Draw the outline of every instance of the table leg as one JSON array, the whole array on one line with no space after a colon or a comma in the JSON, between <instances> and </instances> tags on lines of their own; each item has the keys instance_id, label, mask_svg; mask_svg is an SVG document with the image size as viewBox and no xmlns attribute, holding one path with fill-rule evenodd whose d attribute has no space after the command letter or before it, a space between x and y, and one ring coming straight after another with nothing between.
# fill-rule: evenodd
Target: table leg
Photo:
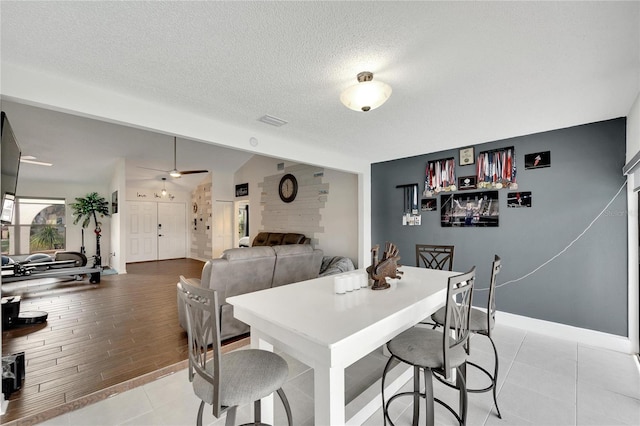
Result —
<instances>
[{"instance_id":1,"label":"table leg","mask_svg":"<svg viewBox=\"0 0 640 426\"><path fill-rule=\"evenodd\" d=\"M314 388L315 410L315 425L321 425L341 426L345 424L345 391L344 368L316 367L314 370Z\"/></svg>"},{"instance_id":2,"label":"table leg","mask_svg":"<svg viewBox=\"0 0 640 426\"><path fill-rule=\"evenodd\" d=\"M273 394L261 399L260 408L261 422L268 424L274 424L274 399ZM259 349L273 352L273 345L266 341L260 338L259 332L252 330L251 339L251 349Z\"/></svg>"}]
</instances>

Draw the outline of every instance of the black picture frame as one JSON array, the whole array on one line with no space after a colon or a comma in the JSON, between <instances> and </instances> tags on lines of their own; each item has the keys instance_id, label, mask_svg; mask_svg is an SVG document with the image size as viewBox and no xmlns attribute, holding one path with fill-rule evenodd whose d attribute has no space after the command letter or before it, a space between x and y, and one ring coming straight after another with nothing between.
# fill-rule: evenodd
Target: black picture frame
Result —
<instances>
[{"instance_id":1,"label":"black picture frame","mask_svg":"<svg viewBox=\"0 0 640 426\"><path fill-rule=\"evenodd\" d=\"M507 208L528 208L532 207L532 194L530 191L524 192L521 191L517 192L511 192L507 193Z\"/></svg>"},{"instance_id":2,"label":"black picture frame","mask_svg":"<svg viewBox=\"0 0 640 426\"><path fill-rule=\"evenodd\" d=\"M458 178L458 184L457 189L460 190L470 190L477 189L477 176L463 176Z\"/></svg>"},{"instance_id":3,"label":"black picture frame","mask_svg":"<svg viewBox=\"0 0 640 426\"><path fill-rule=\"evenodd\" d=\"M544 168L550 167L550 151L545 151L543 152L539 152L535 153L525 154L525 170Z\"/></svg>"},{"instance_id":4,"label":"black picture frame","mask_svg":"<svg viewBox=\"0 0 640 426\"><path fill-rule=\"evenodd\" d=\"M249 184L247 183L242 183L244 184L239 184L235 185L235 196L238 197L244 197L249 195Z\"/></svg>"},{"instance_id":5,"label":"black picture frame","mask_svg":"<svg viewBox=\"0 0 640 426\"><path fill-rule=\"evenodd\" d=\"M422 198L421 201L421 211L436 211L437 209L437 198L433 197L429 198Z\"/></svg>"},{"instance_id":6,"label":"black picture frame","mask_svg":"<svg viewBox=\"0 0 640 426\"><path fill-rule=\"evenodd\" d=\"M448 193L440 195L441 226L444 227L495 227L499 226L499 190L458 193Z\"/></svg>"}]
</instances>

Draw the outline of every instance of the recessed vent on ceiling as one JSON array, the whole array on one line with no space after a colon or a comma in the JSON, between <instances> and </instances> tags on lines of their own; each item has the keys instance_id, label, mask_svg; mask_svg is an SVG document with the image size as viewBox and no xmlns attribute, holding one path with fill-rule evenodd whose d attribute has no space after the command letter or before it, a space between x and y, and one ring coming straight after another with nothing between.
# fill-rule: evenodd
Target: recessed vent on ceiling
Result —
<instances>
[{"instance_id":1,"label":"recessed vent on ceiling","mask_svg":"<svg viewBox=\"0 0 640 426\"><path fill-rule=\"evenodd\" d=\"M268 115L264 115L257 120L260 121L264 123L278 127L280 127L288 123L288 122L279 118Z\"/></svg>"}]
</instances>

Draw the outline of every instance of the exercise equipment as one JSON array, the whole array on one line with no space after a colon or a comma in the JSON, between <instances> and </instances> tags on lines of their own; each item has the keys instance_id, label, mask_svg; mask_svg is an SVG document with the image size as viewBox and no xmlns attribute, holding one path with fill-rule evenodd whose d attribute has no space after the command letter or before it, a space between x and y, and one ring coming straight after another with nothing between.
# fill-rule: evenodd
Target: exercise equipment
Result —
<instances>
[{"instance_id":1,"label":"exercise equipment","mask_svg":"<svg viewBox=\"0 0 640 426\"><path fill-rule=\"evenodd\" d=\"M2 256L2 282L6 283L31 279L63 277L72 277L77 280L82 280L84 275L89 274L91 284L99 283L102 267L95 262L92 267L87 266L87 258L83 253L66 251L64 252L57 252L54 257L43 253L38 253L30 255L22 261L16 261L6 256Z\"/></svg>"}]
</instances>

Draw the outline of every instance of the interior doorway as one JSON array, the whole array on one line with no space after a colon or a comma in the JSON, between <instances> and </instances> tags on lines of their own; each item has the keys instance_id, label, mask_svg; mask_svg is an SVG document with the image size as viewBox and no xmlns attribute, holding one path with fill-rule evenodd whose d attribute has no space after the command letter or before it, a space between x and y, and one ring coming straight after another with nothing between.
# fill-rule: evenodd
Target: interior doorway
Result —
<instances>
[{"instance_id":1,"label":"interior doorway","mask_svg":"<svg viewBox=\"0 0 640 426\"><path fill-rule=\"evenodd\" d=\"M236 203L237 221L237 242L236 246L241 247L250 247L249 235L250 237L249 220L249 201L241 201Z\"/></svg>"}]
</instances>

